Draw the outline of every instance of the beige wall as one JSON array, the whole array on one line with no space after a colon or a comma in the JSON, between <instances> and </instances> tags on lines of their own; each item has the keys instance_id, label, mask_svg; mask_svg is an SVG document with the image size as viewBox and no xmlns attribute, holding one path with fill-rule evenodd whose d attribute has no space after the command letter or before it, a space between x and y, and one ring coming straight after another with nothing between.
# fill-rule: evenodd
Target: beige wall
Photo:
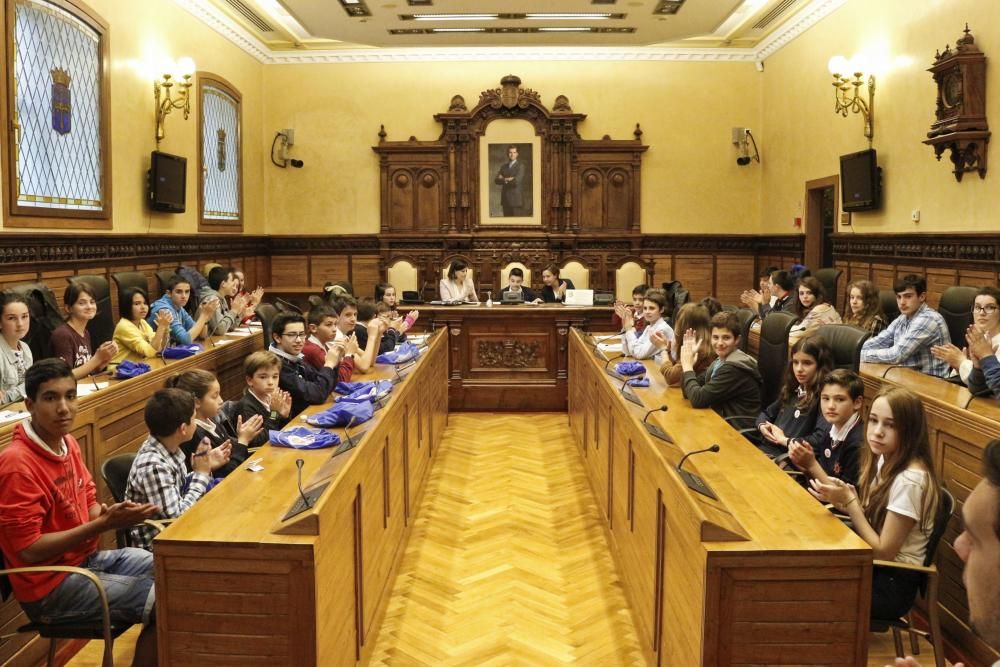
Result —
<instances>
[{"instance_id":1,"label":"beige wall","mask_svg":"<svg viewBox=\"0 0 1000 667\"><path fill-rule=\"evenodd\" d=\"M956 42L966 21L991 63L1000 53L992 3L975 0L952 0L948 2L914 2L910 0L852 0L767 60L763 79L764 157L761 232L789 232L791 220L800 213L806 181L839 173L839 155L868 148L859 114L845 119L834 114L832 79L826 65L832 55L851 56L858 52L883 50L891 60L908 59L877 78L874 145L883 170L884 201L882 210L853 214L853 227L857 233L896 232L948 232L985 230L996 231L995 212L1000 206L997 166L993 166L982 181L975 173L965 175L961 184L955 181L946 155L936 162L932 148L921 143L934 119L936 89L928 69L936 51ZM1000 71L991 64L987 66L987 112L996 121L995 110L1000 107ZM921 219L917 225L909 221L912 209L920 209Z\"/></svg>"},{"instance_id":2,"label":"beige wall","mask_svg":"<svg viewBox=\"0 0 1000 667\"><path fill-rule=\"evenodd\" d=\"M281 169L265 164L268 234L376 233L379 228L379 160L370 148L378 142L379 125L384 124L390 140L437 140L441 128L432 115L446 111L452 95L462 94L471 110L484 89L498 87L502 75L517 73L524 86L540 93L544 106L551 107L557 94L567 95L574 110L588 115L579 128L584 139L631 139L637 121L650 148L643 158L642 195L642 229L648 233L756 232L759 227L760 168L735 166L736 150L730 140L732 126L760 127L759 75L752 64L621 62L513 62L501 64L481 63L343 64L265 66L264 90L268 92L263 126L267 146L278 129L291 126L296 132L293 154L306 162L304 169Z\"/></svg>"},{"instance_id":3,"label":"beige wall","mask_svg":"<svg viewBox=\"0 0 1000 667\"><path fill-rule=\"evenodd\" d=\"M151 213L145 205L146 188L145 183L150 153L155 147L154 103L151 76L146 72L152 62L164 57L175 59L185 56L193 58L198 68L221 75L243 94L243 132L245 233L264 233L261 145L261 64L170 0L87 0L89 6L109 24L111 52L111 122L113 233L197 233L197 108L193 86L191 116L186 122L180 112L175 111L166 119L166 136L159 150L188 157L187 212L183 214ZM8 232L22 232L27 230L4 228Z\"/></svg>"}]
</instances>

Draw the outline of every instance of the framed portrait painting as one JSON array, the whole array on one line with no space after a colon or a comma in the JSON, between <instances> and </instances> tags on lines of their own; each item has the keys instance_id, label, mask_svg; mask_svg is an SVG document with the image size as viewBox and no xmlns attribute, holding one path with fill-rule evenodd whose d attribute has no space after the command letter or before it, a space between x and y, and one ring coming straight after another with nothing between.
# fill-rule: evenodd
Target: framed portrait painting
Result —
<instances>
[{"instance_id":1,"label":"framed portrait painting","mask_svg":"<svg viewBox=\"0 0 1000 667\"><path fill-rule=\"evenodd\" d=\"M480 200L481 204L480 217L481 225L541 225L540 196L540 142L529 123L515 120L501 120L492 122L480 142Z\"/></svg>"}]
</instances>

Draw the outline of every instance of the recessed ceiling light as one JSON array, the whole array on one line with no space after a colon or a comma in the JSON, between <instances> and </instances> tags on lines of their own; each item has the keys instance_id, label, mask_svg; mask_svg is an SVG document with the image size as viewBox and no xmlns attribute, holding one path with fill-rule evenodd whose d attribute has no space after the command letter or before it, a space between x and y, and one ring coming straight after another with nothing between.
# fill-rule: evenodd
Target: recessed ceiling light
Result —
<instances>
[{"instance_id":1,"label":"recessed ceiling light","mask_svg":"<svg viewBox=\"0 0 1000 667\"><path fill-rule=\"evenodd\" d=\"M590 32L593 30L591 28L575 27L543 27L537 29L541 32Z\"/></svg>"},{"instance_id":2,"label":"recessed ceiling light","mask_svg":"<svg viewBox=\"0 0 1000 667\"><path fill-rule=\"evenodd\" d=\"M485 28L435 28L430 30L430 32L439 33L462 32L485 32Z\"/></svg>"},{"instance_id":3,"label":"recessed ceiling light","mask_svg":"<svg viewBox=\"0 0 1000 667\"><path fill-rule=\"evenodd\" d=\"M553 20L582 20L593 19L602 20L612 18L612 14L608 13L584 13L528 13L523 16L527 19L540 20L550 19Z\"/></svg>"},{"instance_id":4,"label":"recessed ceiling light","mask_svg":"<svg viewBox=\"0 0 1000 667\"><path fill-rule=\"evenodd\" d=\"M482 13L480 14L418 14L400 17L404 20L410 19L418 21L471 21L494 20L498 18L498 14L490 14Z\"/></svg>"}]
</instances>

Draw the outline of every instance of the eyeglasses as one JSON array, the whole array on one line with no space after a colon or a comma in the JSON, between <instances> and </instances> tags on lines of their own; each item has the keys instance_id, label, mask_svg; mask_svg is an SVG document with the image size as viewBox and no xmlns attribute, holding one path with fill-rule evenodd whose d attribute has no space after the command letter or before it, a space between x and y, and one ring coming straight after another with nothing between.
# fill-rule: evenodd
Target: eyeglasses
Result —
<instances>
[{"instance_id":1,"label":"eyeglasses","mask_svg":"<svg viewBox=\"0 0 1000 667\"><path fill-rule=\"evenodd\" d=\"M992 314L998 311L998 305L994 304L990 304L986 305L973 305L973 313L979 313Z\"/></svg>"},{"instance_id":2,"label":"eyeglasses","mask_svg":"<svg viewBox=\"0 0 1000 667\"><path fill-rule=\"evenodd\" d=\"M294 340L304 340L307 336L305 332L295 332L293 333L282 333L281 335L284 337L288 337Z\"/></svg>"}]
</instances>

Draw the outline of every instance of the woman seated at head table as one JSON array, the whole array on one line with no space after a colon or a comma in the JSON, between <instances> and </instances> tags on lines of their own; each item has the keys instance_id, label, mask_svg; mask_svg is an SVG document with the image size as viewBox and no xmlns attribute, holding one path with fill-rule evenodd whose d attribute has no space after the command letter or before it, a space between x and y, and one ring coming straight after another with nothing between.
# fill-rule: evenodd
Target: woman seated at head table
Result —
<instances>
[{"instance_id":1,"label":"woman seated at head table","mask_svg":"<svg viewBox=\"0 0 1000 667\"><path fill-rule=\"evenodd\" d=\"M461 259L452 260L448 270L447 277L440 281L439 289L441 300L452 302L456 301L479 302L475 287L469 273L468 265Z\"/></svg>"}]
</instances>

